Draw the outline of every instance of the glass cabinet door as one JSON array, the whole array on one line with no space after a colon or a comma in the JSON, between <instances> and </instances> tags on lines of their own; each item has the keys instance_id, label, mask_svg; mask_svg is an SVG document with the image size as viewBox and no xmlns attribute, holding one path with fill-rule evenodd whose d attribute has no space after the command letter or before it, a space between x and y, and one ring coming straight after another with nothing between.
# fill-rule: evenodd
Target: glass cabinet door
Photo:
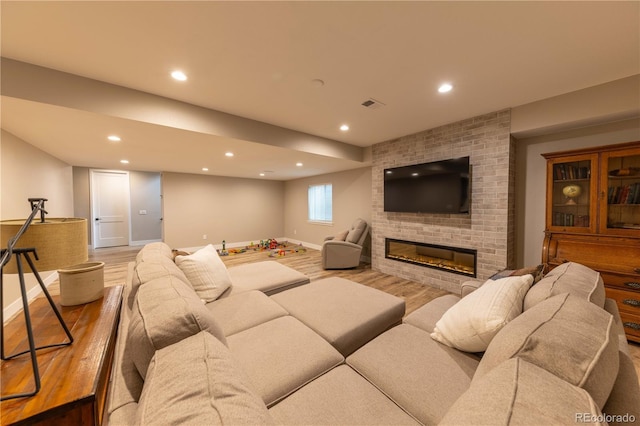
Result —
<instances>
[{"instance_id":1,"label":"glass cabinet door","mask_svg":"<svg viewBox=\"0 0 640 426\"><path fill-rule=\"evenodd\" d=\"M597 163L597 155L589 155L573 156L568 160L560 158L548 163L548 179L547 198L552 207L547 209L547 226L558 231L579 232L596 231L596 207L594 196L597 192L597 170L593 170Z\"/></svg>"},{"instance_id":2,"label":"glass cabinet door","mask_svg":"<svg viewBox=\"0 0 640 426\"><path fill-rule=\"evenodd\" d=\"M640 149L629 149L627 150L603 153L602 162L601 192L600 197L601 202L600 219L600 233L627 235L640 235Z\"/></svg>"}]
</instances>

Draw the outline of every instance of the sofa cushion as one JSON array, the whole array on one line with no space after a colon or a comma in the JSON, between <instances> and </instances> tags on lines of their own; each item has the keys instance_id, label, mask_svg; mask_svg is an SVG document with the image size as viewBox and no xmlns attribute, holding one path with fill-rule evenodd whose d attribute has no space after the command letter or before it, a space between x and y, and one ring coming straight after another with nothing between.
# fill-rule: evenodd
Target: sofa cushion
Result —
<instances>
[{"instance_id":1,"label":"sofa cushion","mask_svg":"<svg viewBox=\"0 0 640 426\"><path fill-rule=\"evenodd\" d=\"M130 309L133 307L133 302L137 293L138 288L143 284L154 279L166 277L173 277L178 279L189 285L188 279L172 260L162 256L152 257L148 256L146 261L136 262L133 271L131 283L131 291L128 297L127 302Z\"/></svg>"},{"instance_id":2,"label":"sofa cushion","mask_svg":"<svg viewBox=\"0 0 640 426\"><path fill-rule=\"evenodd\" d=\"M594 423L594 419L601 418L602 414L588 392L567 382L544 370L519 358L513 358L502 363L480 379L473 382L469 389L454 403L439 425L487 425L491 424L510 425L540 425Z\"/></svg>"},{"instance_id":3,"label":"sofa cushion","mask_svg":"<svg viewBox=\"0 0 640 426\"><path fill-rule=\"evenodd\" d=\"M506 359L517 357L536 365L554 374L569 383L587 390L601 409L608 398L618 371L618 339L614 329L613 317L605 311L577 296L566 293L552 297L528 310L512 321L494 338L484 355L473 379L474 383Z\"/></svg>"},{"instance_id":4,"label":"sofa cushion","mask_svg":"<svg viewBox=\"0 0 640 426\"><path fill-rule=\"evenodd\" d=\"M150 361L156 351L202 331L209 332L225 344L227 339L209 311L195 293L188 285L173 277L151 280L139 288L131 315L126 346L137 349L131 353L133 360L140 374L144 379Z\"/></svg>"},{"instance_id":5,"label":"sofa cushion","mask_svg":"<svg viewBox=\"0 0 640 426\"><path fill-rule=\"evenodd\" d=\"M607 420L610 425L627 424L632 423L631 418L640 420L640 385L634 364L631 358L626 352L619 350L619 370L611 393L602 411L608 416Z\"/></svg>"},{"instance_id":6,"label":"sofa cushion","mask_svg":"<svg viewBox=\"0 0 640 426\"><path fill-rule=\"evenodd\" d=\"M417 425L420 424L396 405L370 383L349 367L345 365L341 365L309 383L276 405L270 408L270 413L277 424L286 425Z\"/></svg>"},{"instance_id":7,"label":"sofa cushion","mask_svg":"<svg viewBox=\"0 0 640 426\"><path fill-rule=\"evenodd\" d=\"M138 406L135 423L142 425L175 424L222 425L226 424L239 425L273 424L273 420L260 398L251 391L244 376L225 346L206 332L202 332L156 352L150 364L143 391Z\"/></svg>"},{"instance_id":8,"label":"sofa cushion","mask_svg":"<svg viewBox=\"0 0 640 426\"><path fill-rule=\"evenodd\" d=\"M154 242L145 245L138 253L136 256L136 262L139 263L143 261L147 261L155 259L159 257L163 257L173 261L172 249L166 243L162 242Z\"/></svg>"},{"instance_id":9,"label":"sofa cushion","mask_svg":"<svg viewBox=\"0 0 640 426\"><path fill-rule=\"evenodd\" d=\"M304 274L280 263L276 261L263 261L239 265L228 268L230 278L233 284L231 291L224 294L236 294L247 291L258 290L268 295L274 294L289 289L305 284L309 283L310 279Z\"/></svg>"},{"instance_id":10,"label":"sofa cushion","mask_svg":"<svg viewBox=\"0 0 640 426\"><path fill-rule=\"evenodd\" d=\"M231 335L282 316L288 315L287 311L263 293L259 291L254 290L233 295L229 297L220 298L215 301L205 304L226 336Z\"/></svg>"},{"instance_id":11,"label":"sofa cushion","mask_svg":"<svg viewBox=\"0 0 640 426\"><path fill-rule=\"evenodd\" d=\"M325 339L342 354L346 356L389 328L400 323L405 312L405 301L400 298L370 287L339 277L333 277L319 280L304 286L274 295L272 299L282 306L290 313Z\"/></svg>"},{"instance_id":12,"label":"sofa cushion","mask_svg":"<svg viewBox=\"0 0 640 426\"><path fill-rule=\"evenodd\" d=\"M280 400L307 383L343 362L344 358L324 340L310 329L291 316L284 316L229 336L227 340L229 347L239 364L249 377L252 388L262 397L264 402L269 406Z\"/></svg>"},{"instance_id":13,"label":"sofa cushion","mask_svg":"<svg viewBox=\"0 0 640 426\"><path fill-rule=\"evenodd\" d=\"M533 275L522 275L486 281L480 288L466 296L448 310L436 324L431 337L444 344L468 352L484 352L494 336L510 321L522 313L523 298L533 282Z\"/></svg>"},{"instance_id":14,"label":"sofa cushion","mask_svg":"<svg viewBox=\"0 0 640 426\"><path fill-rule=\"evenodd\" d=\"M441 344L430 338L428 333L407 324L402 324L387 331L367 344L347 358L347 364L373 384L403 409L411 414L423 424L437 424L453 403L467 390L479 362L474 355L459 351Z\"/></svg>"},{"instance_id":15,"label":"sofa cushion","mask_svg":"<svg viewBox=\"0 0 640 426\"><path fill-rule=\"evenodd\" d=\"M461 300L459 297L452 294L448 294L443 296L435 298L405 317L403 322L419 328L429 333L432 333L436 324L442 317L448 309L452 307Z\"/></svg>"},{"instance_id":16,"label":"sofa cushion","mask_svg":"<svg viewBox=\"0 0 640 426\"><path fill-rule=\"evenodd\" d=\"M200 298L207 302L214 301L232 285L227 269L213 245L210 244L188 256L176 256L175 262L184 273Z\"/></svg>"},{"instance_id":17,"label":"sofa cushion","mask_svg":"<svg viewBox=\"0 0 640 426\"><path fill-rule=\"evenodd\" d=\"M568 262L560 265L552 270L543 278L539 282L535 284L527 294L524 301L524 310L526 311L538 303L555 295L565 293L570 293L583 298L603 308L606 296L603 280L599 273L581 264L573 262Z\"/></svg>"}]
</instances>

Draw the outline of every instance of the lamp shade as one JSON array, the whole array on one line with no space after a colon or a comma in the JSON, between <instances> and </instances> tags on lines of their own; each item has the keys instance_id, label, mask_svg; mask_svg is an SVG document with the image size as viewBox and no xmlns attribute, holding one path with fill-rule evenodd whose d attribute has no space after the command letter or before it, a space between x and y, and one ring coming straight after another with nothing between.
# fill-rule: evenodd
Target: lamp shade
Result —
<instances>
[{"instance_id":1,"label":"lamp shade","mask_svg":"<svg viewBox=\"0 0 640 426\"><path fill-rule=\"evenodd\" d=\"M32 256L36 268L40 271L55 270L88 261L87 219L83 218L48 218L43 222L34 220L16 243L15 248L35 248L39 261ZM9 239L15 236L24 224L25 219L0 221L0 248L7 248ZM18 273L14 256L4 268L4 273ZM28 272L28 267L23 263L24 272Z\"/></svg>"}]
</instances>

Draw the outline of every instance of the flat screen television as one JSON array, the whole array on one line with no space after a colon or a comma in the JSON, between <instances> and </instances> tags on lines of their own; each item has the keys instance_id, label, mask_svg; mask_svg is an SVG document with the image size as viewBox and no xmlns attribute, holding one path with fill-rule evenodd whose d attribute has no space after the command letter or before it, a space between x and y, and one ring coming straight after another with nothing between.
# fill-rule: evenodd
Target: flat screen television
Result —
<instances>
[{"instance_id":1,"label":"flat screen television","mask_svg":"<svg viewBox=\"0 0 640 426\"><path fill-rule=\"evenodd\" d=\"M390 212L445 213L456 214L469 214L470 196L470 167L469 156L458 158L406 166L386 169L384 171L384 212Z\"/></svg>"}]
</instances>

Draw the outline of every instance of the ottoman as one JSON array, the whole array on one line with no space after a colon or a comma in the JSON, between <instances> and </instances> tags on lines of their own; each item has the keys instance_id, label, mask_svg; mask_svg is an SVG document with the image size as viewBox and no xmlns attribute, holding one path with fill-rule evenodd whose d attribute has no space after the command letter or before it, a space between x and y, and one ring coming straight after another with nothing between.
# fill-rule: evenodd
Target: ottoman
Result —
<instances>
[{"instance_id":1,"label":"ottoman","mask_svg":"<svg viewBox=\"0 0 640 426\"><path fill-rule=\"evenodd\" d=\"M261 291L267 295L271 295L285 290L309 283L310 279L304 274L292 268L286 266L276 261L262 261L234 266L227 269L230 279L233 284L230 293L225 293L224 297L230 295L253 290L257 290Z\"/></svg>"},{"instance_id":2,"label":"ottoman","mask_svg":"<svg viewBox=\"0 0 640 426\"><path fill-rule=\"evenodd\" d=\"M401 323L405 310L405 300L370 287L343 278L333 277L320 280L270 296L294 317L309 327L326 340L344 356L347 356L386 330Z\"/></svg>"}]
</instances>

